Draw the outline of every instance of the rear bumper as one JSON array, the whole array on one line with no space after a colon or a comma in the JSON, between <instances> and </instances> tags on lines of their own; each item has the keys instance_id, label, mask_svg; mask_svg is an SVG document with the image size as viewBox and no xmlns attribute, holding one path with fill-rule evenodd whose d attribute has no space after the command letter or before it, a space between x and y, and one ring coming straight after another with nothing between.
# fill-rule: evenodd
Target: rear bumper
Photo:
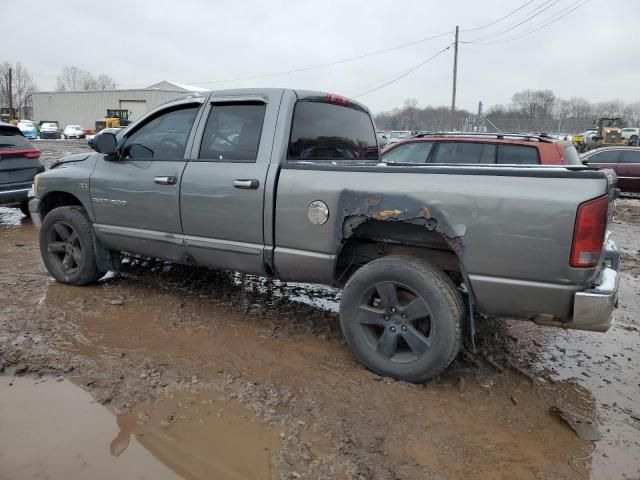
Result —
<instances>
[{"instance_id":1,"label":"rear bumper","mask_svg":"<svg viewBox=\"0 0 640 480\"><path fill-rule=\"evenodd\" d=\"M575 293L574 298L574 308L573 319L564 326L568 328L604 332L610 328L614 321L613 312L618 302L618 292L620 277L619 271L620 263L620 254L613 240L609 239L605 245L605 262L606 266L601 273L598 284L587 290Z\"/></svg>"},{"instance_id":2,"label":"rear bumper","mask_svg":"<svg viewBox=\"0 0 640 480\"><path fill-rule=\"evenodd\" d=\"M61 134L58 132L59 133L49 132L40 132L40 138L43 139L59 139L61 138Z\"/></svg>"},{"instance_id":3,"label":"rear bumper","mask_svg":"<svg viewBox=\"0 0 640 480\"><path fill-rule=\"evenodd\" d=\"M22 183L16 184L2 185L0 191L0 205L11 205L18 204L28 199L28 191L30 190L31 182L27 184Z\"/></svg>"}]
</instances>

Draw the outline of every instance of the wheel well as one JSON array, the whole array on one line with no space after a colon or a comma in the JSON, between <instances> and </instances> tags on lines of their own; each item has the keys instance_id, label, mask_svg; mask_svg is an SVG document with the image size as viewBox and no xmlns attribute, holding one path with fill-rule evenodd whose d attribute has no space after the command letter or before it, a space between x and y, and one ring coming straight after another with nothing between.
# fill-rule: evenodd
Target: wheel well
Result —
<instances>
[{"instance_id":1,"label":"wheel well","mask_svg":"<svg viewBox=\"0 0 640 480\"><path fill-rule=\"evenodd\" d=\"M344 242L336 262L335 283L340 286L344 285L348 279L358 268L375 259L390 255L406 255L424 258L448 273L458 285L462 280L460 273L460 260L452 243L436 230L430 230L421 225L404 222L383 221L371 219L359 225L352 230L350 235Z\"/></svg>"},{"instance_id":2,"label":"wheel well","mask_svg":"<svg viewBox=\"0 0 640 480\"><path fill-rule=\"evenodd\" d=\"M59 207L73 205L82 206L81 201L73 195L66 192L52 192L48 194L41 200L39 208L42 219L52 210Z\"/></svg>"}]
</instances>

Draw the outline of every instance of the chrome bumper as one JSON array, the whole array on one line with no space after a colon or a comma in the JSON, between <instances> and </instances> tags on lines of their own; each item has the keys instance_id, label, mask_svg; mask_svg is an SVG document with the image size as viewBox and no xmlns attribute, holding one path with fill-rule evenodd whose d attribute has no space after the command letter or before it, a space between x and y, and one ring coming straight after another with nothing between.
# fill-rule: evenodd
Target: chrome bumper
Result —
<instances>
[{"instance_id":1,"label":"chrome bumper","mask_svg":"<svg viewBox=\"0 0 640 480\"><path fill-rule=\"evenodd\" d=\"M33 225L39 230L41 227L42 222L41 220L41 216L39 212L39 206L40 200L36 198L30 198L29 203L28 201L30 215ZM30 191L30 195L33 193Z\"/></svg>"},{"instance_id":2,"label":"chrome bumper","mask_svg":"<svg viewBox=\"0 0 640 480\"><path fill-rule=\"evenodd\" d=\"M604 258L606 266L601 273L598 284L587 290L575 293L574 298L574 311L572 321L565 324L566 328L603 332L607 331L613 323L613 310L618 306L618 292L620 277L619 271L620 263L620 254L613 240L609 239L605 244L605 253Z\"/></svg>"}]
</instances>

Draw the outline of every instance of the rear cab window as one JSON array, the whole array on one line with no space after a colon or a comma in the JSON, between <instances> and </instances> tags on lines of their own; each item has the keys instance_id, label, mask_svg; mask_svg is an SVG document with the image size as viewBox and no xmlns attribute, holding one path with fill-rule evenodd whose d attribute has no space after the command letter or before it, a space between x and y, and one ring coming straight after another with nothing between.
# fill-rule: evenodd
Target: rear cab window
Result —
<instances>
[{"instance_id":1,"label":"rear cab window","mask_svg":"<svg viewBox=\"0 0 640 480\"><path fill-rule=\"evenodd\" d=\"M377 160L379 156L379 150L374 126L371 117L367 112L351 106L312 100L299 100L295 106L288 148L288 159L296 161L329 161L334 163L353 164L363 161Z\"/></svg>"}]
</instances>

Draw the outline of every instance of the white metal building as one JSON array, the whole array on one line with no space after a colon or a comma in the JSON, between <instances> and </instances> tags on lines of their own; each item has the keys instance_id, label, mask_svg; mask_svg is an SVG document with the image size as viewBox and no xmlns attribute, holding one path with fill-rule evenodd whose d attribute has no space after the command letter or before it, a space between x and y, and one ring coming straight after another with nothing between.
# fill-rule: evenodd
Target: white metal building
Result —
<instances>
[{"instance_id":1,"label":"white metal building","mask_svg":"<svg viewBox=\"0 0 640 480\"><path fill-rule=\"evenodd\" d=\"M96 120L104 119L108 109L123 109L129 111L129 119L134 120L156 106L174 97L190 92L207 90L202 88L183 84L163 81L143 89L124 89L93 91L65 91L33 92L33 120L37 123L44 120L57 121L61 129L69 125L78 125L86 129L94 129Z\"/></svg>"}]
</instances>

